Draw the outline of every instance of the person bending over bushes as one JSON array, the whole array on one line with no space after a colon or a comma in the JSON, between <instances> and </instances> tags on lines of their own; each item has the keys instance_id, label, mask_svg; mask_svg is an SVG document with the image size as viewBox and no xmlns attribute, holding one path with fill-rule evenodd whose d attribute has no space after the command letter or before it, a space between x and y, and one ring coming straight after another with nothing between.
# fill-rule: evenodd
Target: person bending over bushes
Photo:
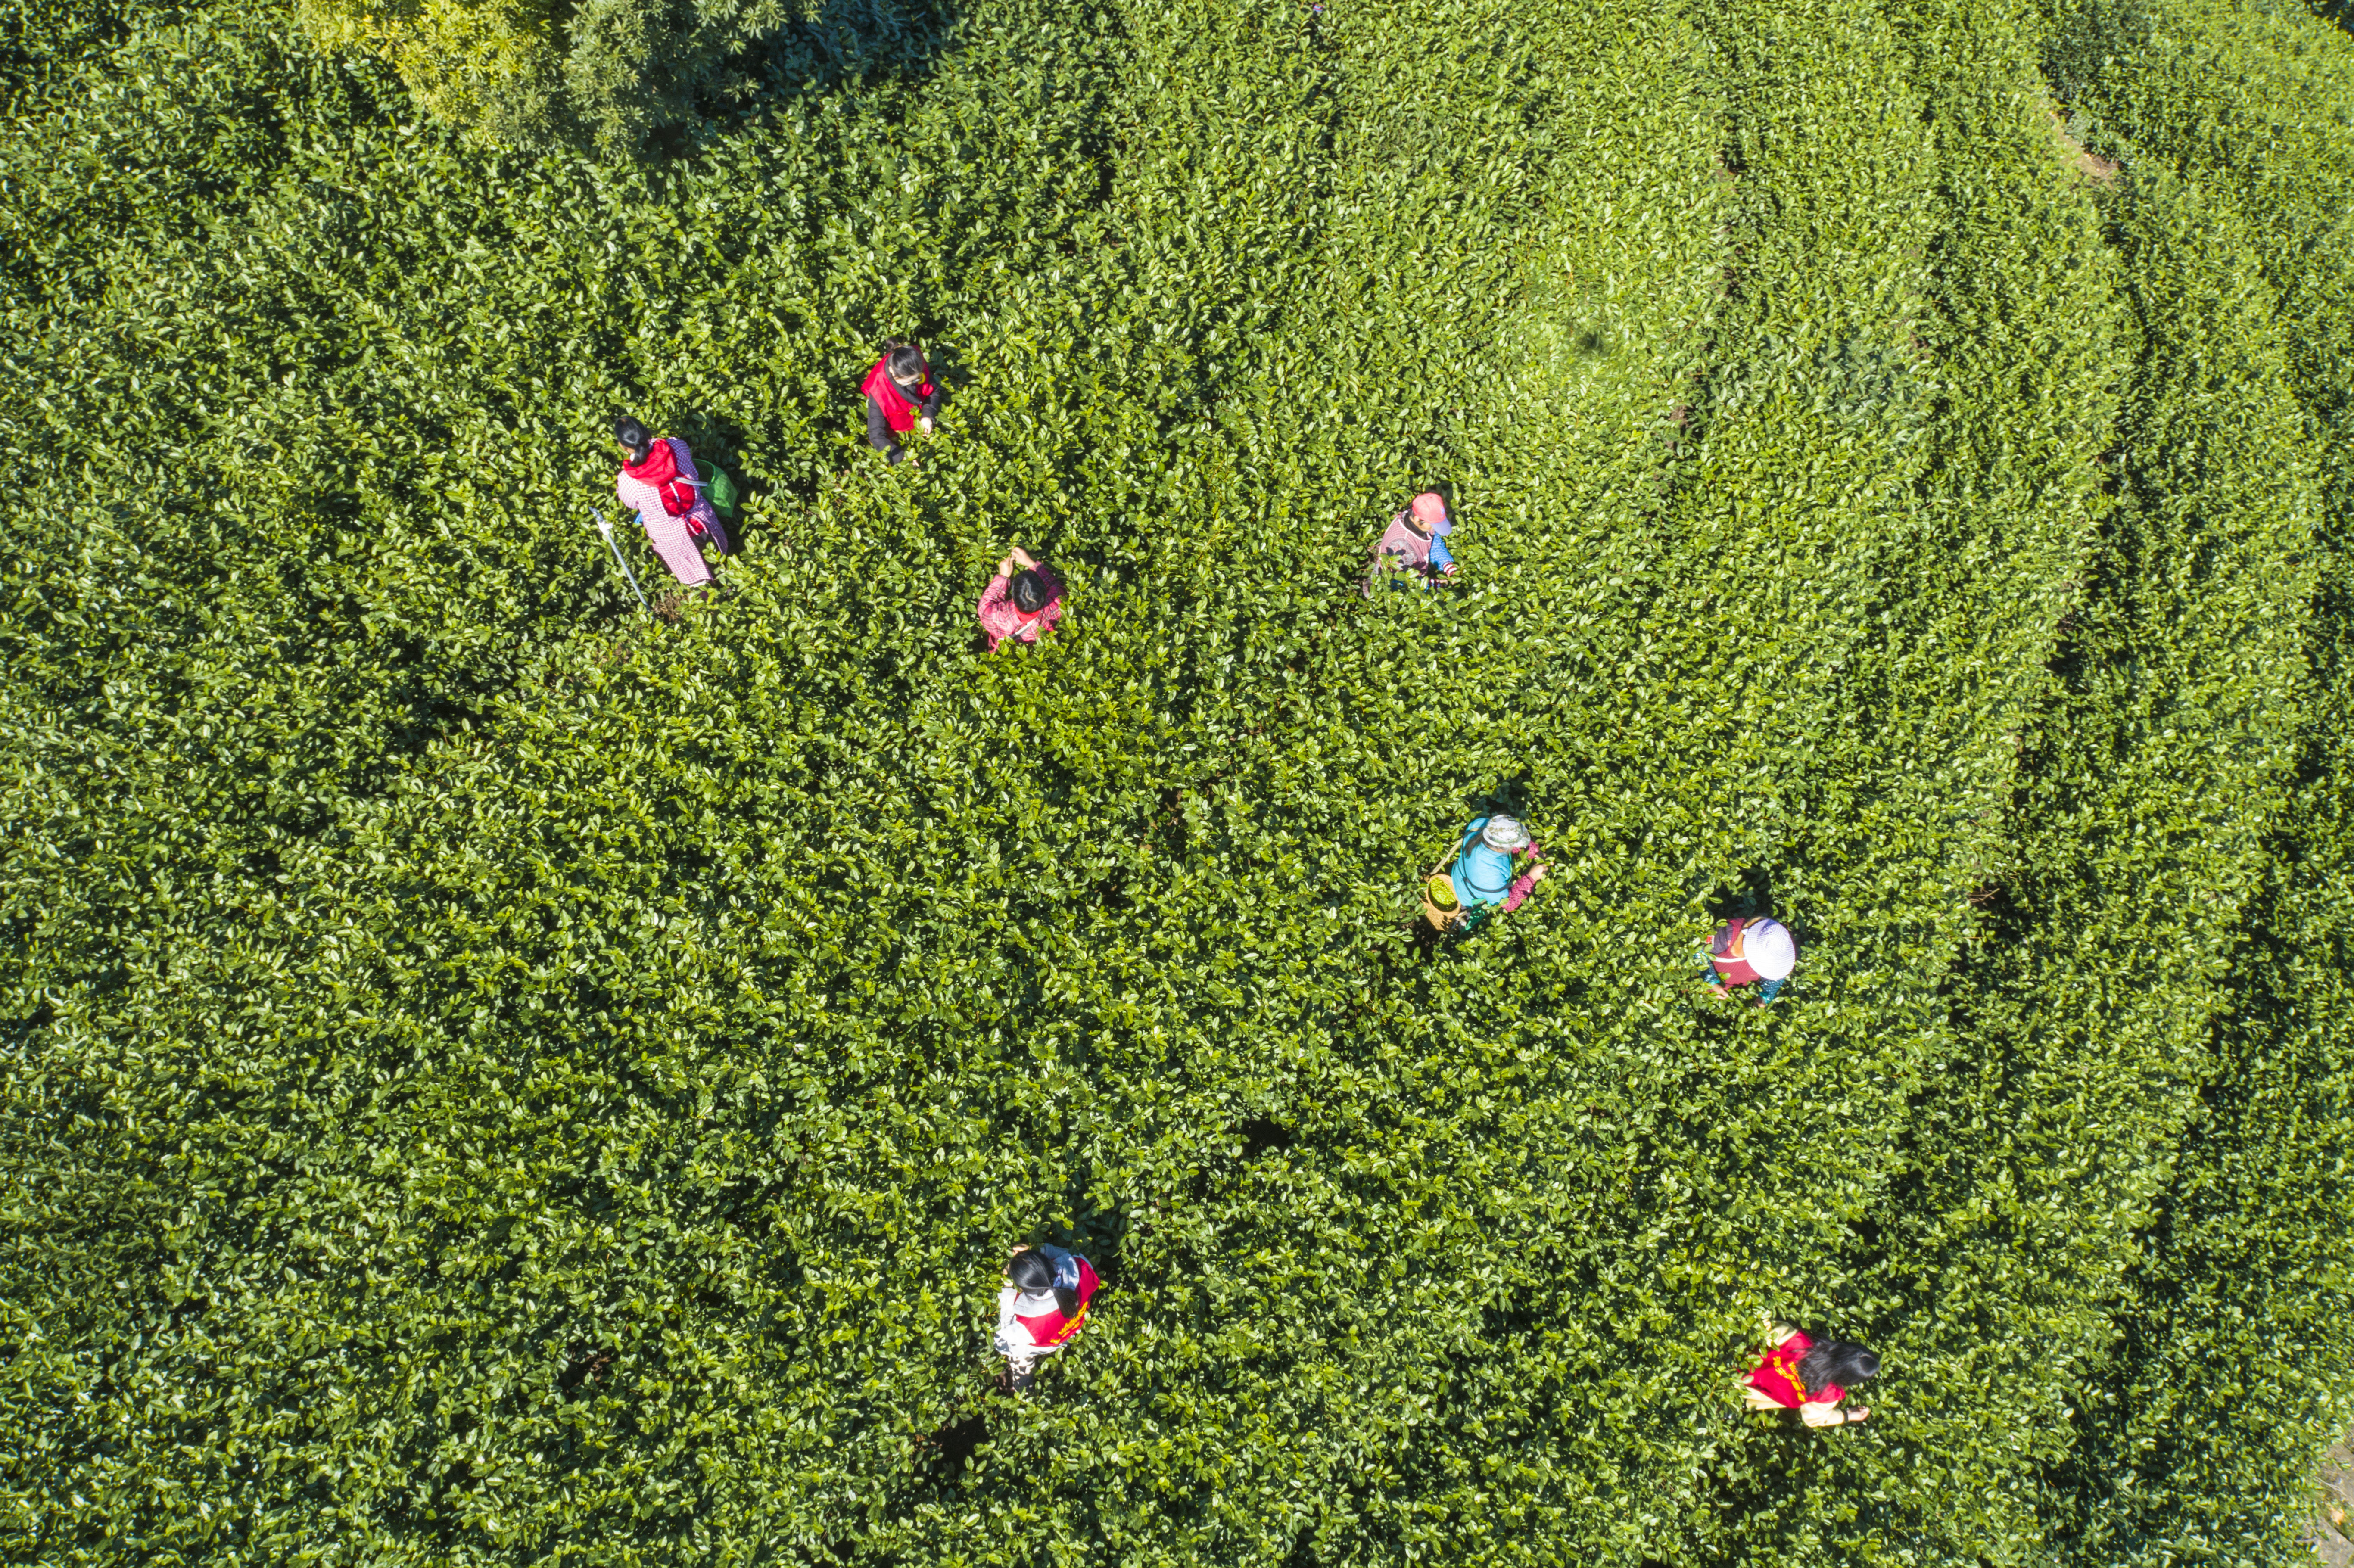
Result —
<instances>
[{"instance_id":1,"label":"person bending over bushes","mask_svg":"<svg viewBox=\"0 0 2354 1568\"><path fill-rule=\"evenodd\" d=\"M1086 1322L1088 1303L1100 1283L1088 1259L1059 1247L1043 1245L1017 1249L1010 1260L999 1297L999 1318L994 1338L995 1350L1008 1360L1007 1387L1019 1392L1030 1384L1039 1360L1062 1349Z\"/></svg>"},{"instance_id":2,"label":"person bending over bushes","mask_svg":"<svg viewBox=\"0 0 2354 1568\"><path fill-rule=\"evenodd\" d=\"M989 650L993 652L1008 639L1032 644L1059 620L1064 609L1063 586L1051 571L1017 546L1002 562L977 605L977 616L989 639Z\"/></svg>"},{"instance_id":3,"label":"person bending over bushes","mask_svg":"<svg viewBox=\"0 0 2354 1568\"><path fill-rule=\"evenodd\" d=\"M1753 1410L1796 1408L1805 1425L1814 1427L1860 1423L1869 1418L1870 1409L1859 1407L1850 1412L1839 1409L1850 1387L1877 1374L1878 1356L1859 1344L1832 1339L1819 1343L1802 1331L1778 1324L1769 1326L1770 1349L1744 1382L1744 1403Z\"/></svg>"},{"instance_id":4,"label":"person bending over bushes","mask_svg":"<svg viewBox=\"0 0 2354 1568\"><path fill-rule=\"evenodd\" d=\"M1770 917L1746 917L1730 920L1718 927L1703 951L1703 966L1711 990L1720 997L1729 996L1734 989L1757 984L1756 1001L1760 1006L1774 1001L1795 966L1796 940L1787 927Z\"/></svg>"},{"instance_id":5,"label":"person bending over bushes","mask_svg":"<svg viewBox=\"0 0 2354 1568\"><path fill-rule=\"evenodd\" d=\"M1376 580L1386 580L1393 586L1418 585L1438 577L1453 577L1458 569L1445 539L1455 527L1447 512L1444 498L1436 492L1426 491L1415 495L1408 507L1396 514L1372 549L1374 562L1362 587L1369 597Z\"/></svg>"},{"instance_id":6,"label":"person bending over bushes","mask_svg":"<svg viewBox=\"0 0 2354 1568\"><path fill-rule=\"evenodd\" d=\"M1523 824L1510 816L1498 814L1475 818L1462 832L1455 856L1433 868L1426 881L1423 903L1425 920L1442 932L1468 933L1492 914L1516 911L1545 874L1541 851ZM1530 858L1530 868L1514 876L1515 856L1525 853Z\"/></svg>"},{"instance_id":7,"label":"person bending over bushes","mask_svg":"<svg viewBox=\"0 0 2354 1568\"><path fill-rule=\"evenodd\" d=\"M896 465L906 454L899 440L919 425L924 434L930 434L945 392L931 379L928 366L919 347L894 344L868 372L861 389L866 400L867 441Z\"/></svg>"},{"instance_id":8,"label":"person bending over bushes","mask_svg":"<svg viewBox=\"0 0 2354 1568\"><path fill-rule=\"evenodd\" d=\"M707 538L721 556L728 554L728 541L684 438L654 439L634 417L617 415L612 429L629 461L617 476L616 488L620 503L636 512L654 550L679 582L688 586L705 586L715 579L699 546Z\"/></svg>"}]
</instances>

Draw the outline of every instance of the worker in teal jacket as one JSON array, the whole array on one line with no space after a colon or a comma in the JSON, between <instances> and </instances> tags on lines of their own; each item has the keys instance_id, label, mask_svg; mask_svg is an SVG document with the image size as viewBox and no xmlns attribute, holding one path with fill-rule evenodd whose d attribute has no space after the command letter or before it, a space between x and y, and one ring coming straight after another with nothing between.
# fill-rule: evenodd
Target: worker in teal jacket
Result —
<instances>
[{"instance_id":1,"label":"worker in teal jacket","mask_svg":"<svg viewBox=\"0 0 2354 1568\"><path fill-rule=\"evenodd\" d=\"M1476 818L1465 828L1449 871L1443 863L1432 872L1424 899L1426 917L1441 930L1469 931L1493 912L1510 913L1522 906L1535 884L1546 875L1541 852L1523 824L1512 817L1498 814ZM1515 875L1515 856L1524 853L1531 857L1530 868Z\"/></svg>"}]
</instances>

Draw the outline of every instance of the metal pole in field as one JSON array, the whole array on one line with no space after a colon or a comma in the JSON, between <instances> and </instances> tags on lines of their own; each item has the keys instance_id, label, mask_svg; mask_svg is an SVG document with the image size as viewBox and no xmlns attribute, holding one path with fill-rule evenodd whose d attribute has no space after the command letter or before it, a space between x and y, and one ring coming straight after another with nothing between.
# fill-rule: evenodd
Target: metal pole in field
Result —
<instances>
[{"instance_id":1,"label":"metal pole in field","mask_svg":"<svg viewBox=\"0 0 2354 1568\"><path fill-rule=\"evenodd\" d=\"M601 511L595 514L598 527L610 548L617 563L621 568L641 605L642 609L650 610L632 572L622 555L613 535L612 524Z\"/></svg>"}]
</instances>

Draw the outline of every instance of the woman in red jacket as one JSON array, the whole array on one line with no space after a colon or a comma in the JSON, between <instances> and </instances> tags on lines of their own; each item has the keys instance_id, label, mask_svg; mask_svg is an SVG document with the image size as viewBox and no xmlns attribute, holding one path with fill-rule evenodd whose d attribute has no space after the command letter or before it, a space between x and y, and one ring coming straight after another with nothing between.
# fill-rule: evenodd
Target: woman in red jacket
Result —
<instances>
[{"instance_id":1,"label":"woman in red jacket","mask_svg":"<svg viewBox=\"0 0 2354 1568\"><path fill-rule=\"evenodd\" d=\"M1868 1418L1870 1410L1860 1406L1851 1412L1839 1409L1850 1387L1877 1374L1878 1357L1858 1343L1833 1340L1816 1342L1805 1332L1778 1324L1768 1328L1772 1347L1744 1382L1744 1402L1750 1409L1796 1408L1806 1425L1816 1427L1859 1423Z\"/></svg>"},{"instance_id":2,"label":"woman in red jacket","mask_svg":"<svg viewBox=\"0 0 2354 1568\"><path fill-rule=\"evenodd\" d=\"M944 392L932 379L925 355L914 345L893 344L869 371L860 388L866 398L867 441L895 464L906 455L899 439L919 426L924 434L931 433Z\"/></svg>"}]
</instances>

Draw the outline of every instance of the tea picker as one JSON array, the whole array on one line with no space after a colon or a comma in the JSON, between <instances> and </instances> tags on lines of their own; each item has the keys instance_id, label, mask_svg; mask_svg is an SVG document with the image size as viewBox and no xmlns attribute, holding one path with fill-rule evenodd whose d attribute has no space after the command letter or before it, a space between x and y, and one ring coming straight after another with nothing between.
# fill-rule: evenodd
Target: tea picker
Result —
<instances>
[{"instance_id":1,"label":"tea picker","mask_svg":"<svg viewBox=\"0 0 2354 1568\"><path fill-rule=\"evenodd\" d=\"M1521 821L1509 816L1497 814L1477 817L1465 828L1453 854L1433 868L1426 878L1423 898L1424 919L1438 931L1467 934L1492 914L1515 912L1546 874L1540 849ZM1530 868L1514 876L1515 857L1524 853L1530 858Z\"/></svg>"},{"instance_id":2,"label":"tea picker","mask_svg":"<svg viewBox=\"0 0 2354 1568\"><path fill-rule=\"evenodd\" d=\"M1017 1248L1008 1264L999 1298L999 1317L993 1342L996 1351L1008 1361L1007 1386L1016 1392L1028 1387L1039 1360L1062 1349L1086 1323L1088 1303L1101 1283L1088 1259L1055 1245Z\"/></svg>"},{"instance_id":3,"label":"tea picker","mask_svg":"<svg viewBox=\"0 0 2354 1568\"><path fill-rule=\"evenodd\" d=\"M1407 507L1395 514L1371 549L1374 563L1361 585L1363 592L1370 597L1376 580L1385 580L1396 588L1454 576L1458 568L1446 542L1455 524L1447 514L1444 498L1435 491L1424 491L1414 497Z\"/></svg>"},{"instance_id":4,"label":"tea picker","mask_svg":"<svg viewBox=\"0 0 2354 1568\"><path fill-rule=\"evenodd\" d=\"M1729 996L1733 990L1756 984L1756 1001L1760 1006L1775 1001L1796 965L1796 938L1786 926L1769 917L1742 917L1721 923L1702 950L1703 971L1712 991L1718 996Z\"/></svg>"},{"instance_id":5,"label":"tea picker","mask_svg":"<svg viewBox=\"0 0 2354 1568\"><path fill-rule=\"evenodd\" d=\"M1782 1325L1768 1325L1769 1350L1744 1381L1744 1404L1753 1410L1797 1409L1805 1425L1815 1427L1861 1423L1871 1415L1868 1408L1839 1409L1851 1386L1876 1375L1880 1359L1861 1344L1831 1339L1819 1342L1802 1331Z\"/></svg>"},{"instance_id":6,"label":"tea picker","mask_svg":"<svg viewBox=\"0 0 2354 1568\"><path fill-rule=\"evenodd\" d=\"M900 440L919 425L924 433L930 434L945 392L933 379L926 358L918 345L893 343L864 377L860 389L866 401L867 441L895 465L906 456Z\"/></svg>"},{"instance_id":7,"label":"tea picker","mask_svg":"<svg viewBox=\"0 0 2354 1568\"><path fill-rule=\"evenodd\" d=\"M989 650L993 652L1008 641L1034 644L1042 633L1054 626L1064 611L1064 588L1052 570L1017 546L1000 564L976 607L976 615L989 640Z\"/></svg>"},{"instance_id":8,"label":"tea picker","mask_svg":"<svg viewBox=\"0 0 2354 1568\"><path fill-rule=\"evenodd\" d=\"M636 418L621 414L613 421L613 433L630 461L616 476L616 491L621 503L638 514L651 545L680 584L697 588L714 583L715 577L701 551L699 541L709 539L723 556L729 551L727 539L686 440L676 437L654 439Z\"/></svg>"}]
</instances>

